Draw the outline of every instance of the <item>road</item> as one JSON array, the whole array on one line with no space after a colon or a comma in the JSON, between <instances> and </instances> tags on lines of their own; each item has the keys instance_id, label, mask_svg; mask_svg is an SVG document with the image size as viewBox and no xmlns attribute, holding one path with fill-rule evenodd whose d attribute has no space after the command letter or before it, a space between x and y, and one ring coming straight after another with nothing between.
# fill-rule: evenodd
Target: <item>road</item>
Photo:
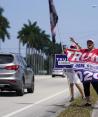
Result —
<instances>
[{"instance_id":1,"label":"road","mask_svg":"<svg viewBox=\"0 0 98 117\"><path fill-rule=\"evenodd\" d=\"M67 78L63 78L59 77L53 78L50 76L35 76L35 90L33 94L30 94L26 93L26 89L24 96L20 97L18 95L17 97L15 92L0 92L0 117L50 117L54 115L61 107L61 106L64 107L64 106L68 100L70 93L69 95L69 90Z\"/></svg>"}]
</instances>

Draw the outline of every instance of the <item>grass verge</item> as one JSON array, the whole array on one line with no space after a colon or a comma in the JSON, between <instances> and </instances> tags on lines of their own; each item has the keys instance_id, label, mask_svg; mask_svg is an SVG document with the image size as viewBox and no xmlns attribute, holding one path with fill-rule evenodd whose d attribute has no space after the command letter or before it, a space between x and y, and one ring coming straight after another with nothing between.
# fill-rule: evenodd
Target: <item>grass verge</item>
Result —
<instances>
[{"instance_id":1,"label":"grass verge","mask_svg":"<svg viewBox=\"0 0 98 117\"><path fill-rule=\"evenodd\" d=\"M86 107L82 105L85 103L85 100L84 100L79 97L80 98L75 99L63 112L61 112L59 116L56 117L91 117L91 112L92 114L93 107ZM94 105L98 99L98 96L92 86L91 87L91 99L92 105Z\"/></svg>"}]
</instances>

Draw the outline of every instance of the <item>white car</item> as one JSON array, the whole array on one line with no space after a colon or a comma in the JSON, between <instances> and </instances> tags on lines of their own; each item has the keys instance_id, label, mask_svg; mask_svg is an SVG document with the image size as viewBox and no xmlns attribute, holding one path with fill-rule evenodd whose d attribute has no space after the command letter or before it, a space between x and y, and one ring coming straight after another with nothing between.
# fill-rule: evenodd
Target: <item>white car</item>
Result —
<instances>
[{"instance_id":1,"label":"white car","mask_svg":"<svg viewBox=\"0 0 98 117\"><path fill-rule=\"evenodd\" d=\"M53 68L52 73L52 77L58 76L65 77L66 75L64 70L59 68Z\"/></svg>"}]
</instances>

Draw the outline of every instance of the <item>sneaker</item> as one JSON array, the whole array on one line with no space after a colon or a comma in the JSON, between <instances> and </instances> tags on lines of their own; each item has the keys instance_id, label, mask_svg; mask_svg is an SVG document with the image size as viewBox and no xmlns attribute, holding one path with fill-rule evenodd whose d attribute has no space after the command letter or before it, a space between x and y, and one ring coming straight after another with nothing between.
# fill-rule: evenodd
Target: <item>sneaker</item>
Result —
<instances>
[{"instance_id":1,"label":"sneaker","mask_svg":"<svg viewBox=\"0 0 98 117\"><path fill-rule=\"evenodd\" d=\"M74 98L72 97L69 102L75 101L74 100Z\"/></svg>"},{"instance_id":2,"label":"sneaker","mask_svg":"<svg viewBox=\"0 0 98 117\"><path fill-rule=\"evenodd\" d=\"M87 107L92 105L90 104L92 103L87 103L83 105Z\"/></svg>"}]
</instances>

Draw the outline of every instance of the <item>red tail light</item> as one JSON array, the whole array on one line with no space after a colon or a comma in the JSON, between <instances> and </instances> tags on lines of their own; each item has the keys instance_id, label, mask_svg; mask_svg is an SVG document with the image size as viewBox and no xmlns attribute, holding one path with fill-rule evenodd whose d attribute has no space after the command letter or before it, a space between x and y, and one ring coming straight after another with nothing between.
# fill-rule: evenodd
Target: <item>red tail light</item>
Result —
<instances>
[{"instance_id":1,"label":"red tail light","mask_svg":"<svg viewBox=\"0 0 98 117\"><path fill-rule=\"evenodd\" d=\"M5 69L8 70L16 70L14 71L18 70L19 66L20 65L12 65L10 66L6 66Z\"/></svg>"},{"instance_id":2,"label":"red tail light","mask_svg":"<svg viewBox=\"0 0 98 117\"><path fill-rule=\"evenodd\" d=\"M16 80L7 80L12 83L16 83Z\"/></svg>"}]
</instances>

